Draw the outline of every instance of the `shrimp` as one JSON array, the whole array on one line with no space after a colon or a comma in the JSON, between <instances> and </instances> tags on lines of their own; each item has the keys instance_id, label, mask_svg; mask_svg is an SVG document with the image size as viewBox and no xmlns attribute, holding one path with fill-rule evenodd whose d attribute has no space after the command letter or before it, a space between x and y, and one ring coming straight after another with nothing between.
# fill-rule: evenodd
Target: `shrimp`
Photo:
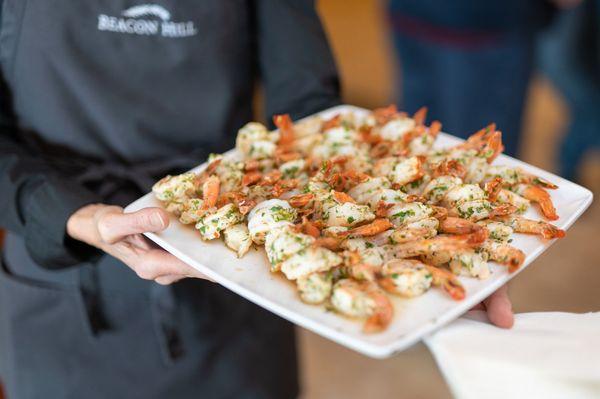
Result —
<instances>
[{"instance_id":1,"label":"shrimp","mask_svg":"<svg viewBox=\"0 0 600 399\"><path fill-rule=\"evenodd\" d=\"M204 201L198 198L192 198L183 203L179 218L181 223L186 224L197 223L202 217L206 213L206 209L204 207Z\"/></svg>"},{"instance_id":2,"label":"shrimp","mask_svg":"<svg viewBox=\"0 0 600 399\"><path fill-rule=\"evenodd\" d=\"M530 206L530 201L515 193L506 189L501 189L496 197L496 201L501 204L509 204L515 206L518 213L524 213Z\"/></svg>"},{"instance_id":3,"label":"shrimp","mask_svg":"<svg viewBox=\"0 0 600 399\"><path fill-rule=\"evenodd\" d=\"M315 238L319 238L321 234L321 232L322 226L316 223L311 221L305 216L302 217L302 222L299 227L300 227L300 231L311 236Z\"/></svg>"},{"instance_id":4,"label":"shrimp","mask_svg":"<svg viewBox=\"0 0 600 399\"><path fill-rule=\"evenodd\" d=\"M381 276L378 281L379 285L387 291L391 293L410 298L424 294L431 286L433 277L426 264L416 260L398 259L388 261L384 264L381 270Z\"/></svg>"},{"instance_id":5,"label":"shrimp","mask_svg":"<svg viewBox=\"0 0 600 399\"><path fill-rule=\"evenodd\" d=\"M480 238L474 239L473 235L468 234L464 235L454 235L450 236L444 235L439 235L430 239L423 239L385 247L386 254L394 258L407 258L430 255L440 252L449 252L459 250L466 249L480 245Z\"/></svg>"},{"instance_id":6,"label":"shrimp","mask_svg":"<svg viewBox=\"0 0 600 399\"><path fill-rule=\"evenodd\" d=\"M428 109L428 108L424 106L417 110L413 116L413 119L416 125L424 125Z\"/></svg>"},{"instance_id":7,"label":"shrimp","mask_svg":"<svg viewBox=\"0 0 600 399\"><path fill-rule=\"evenodd\" d=\"M498 177L495 178L489 181L484 184L484 190L486 194L489 201L494 202L495 202L499 194L502 189L502 179Z\"/></svg>"},{"instance_id":8,"label":"shrimp","mask_svg":"<svg viewBox=\"0 0 600 399\"><path fill-rule=\"evenodd\" d=\"M315 195L311 193L307 193L305 194L299 194L291 197L289 200L290 205L291 205L296 208L303 208L311 205L314 199L315 199Z\"/></svg>"},{"instance_id":9,"label":"shrimp","mask_svg":"<svg viewBox=\"0 0 600 399\"><path fill-rule=\"evenodd\" d=\"M441 286L453 299L458 300L462 300L466 297L466 292L463 286L460 282L455 275L445 269L440 268L433 266L424 264L432 277L432 285L437 286Z\"/></svg>"},{"instance_id":10,"label":"shrimp","mask_svg":"<svg viewBox=\"0 0 600 399\"><path fill-rule=\"evenodd\" d=\"M491 273L487 260L486 254L483 254L476 250L469 249L467 250L456 251L447 255L450 257L449 264L450 269L454 274L479 278L480 279L485 279L489 277Z\"/></svg>"},{"instance_id":11,"label":"shrimp","mask_svg":"<svg viewBox=\"0 0 600 399\"><path fill-rule=\"evenodd\" d=\"M202 187L203 199L203 208L208 209L214 207L217 203L219 197L220 185L220 180L216 175L212 175L204 182Z\"/></svg>"},{"instance_id":12,"label":"shrimp","mask_svg":"<svg viewBox=\"0 0 600 399\"><path fill-rule=\"evenodd\" d=\"M320 304L327 300L331 295L333 284L333 279L331 273L327 272L316 272L297 279L296 282L299 294L302 301L309 304Z\"/></svg>"},{"instance_id":13,"label":"shrimp","mask_svg":"<svg viewBox=\"0 0 600 399\"><path fill-rule=\"evenodd\" d=\"M550 220L556 220L559 218L550 196L548 192L541 187L532 185L520 184L513 188L516 193L522 196L528 200L535 202L539 205L543 215Z\"/></svg>"},{"instance_id":14,"label":"shrimp","mask_svg":"<svg viewBox=\"0 0 600 399\"><path fill-rule=\"evenodd\" d=\"M375 120L378 125L383 125L399 115L396 105L391 105L384 108L379 108L372 111L372 114Z\"/></svg>"},{"instance_id":15,"label":"shrimp","mask_svg":"<svg viewBox=\"0 0 600 399\"><path fill-rule=\"evenodd\" d=\"M425 159L423 156L415 156L402 160L397 161L388 176L390 180L394 185L399 187L418 180L425 175L425 171L424 167Z\"/></svg>"},{"instance_id":16,"label":"shrimp","mask_svg":"<svg viewBox=\"0 0 600 399\"><path fill-rule=\"evenodd\" d=\"M393 316L393 306L387 296L378 288L373 283L367 282L360 283L349 279L340 279L333 287L333 292L331 298L331 302L335 310L347 316L358 318L366 319L362 330L367 333L374 333L384 330L389 324Z\"/></svg>"},{"instance_id":17,"label":"shrimp","mask_svg":"<svg viewBox=\"0 0 600 399\"><path fill-rule=\"evenodd\" d=\"M507 242L510 238L514 231L512 227L504 222L489 219L477 222L478 225L485 226L489 233L489 239L500 242Z\"/></svg>"},{"instance_id":18,"label":"shrimp","mask_svg":"<svg viewBox=\"0 0 600 399\"><path fill-rule=\"evenodd\" d=\"M486 228L473 222L469 220L464 219L455 217L448 217L440 221L439 227L439 231L443 233L460 234L465 234L480 233L480 229L481 230Z\"/></svg>"},{"instance_id":19,"label":"shrimp","mask_svg":"<svg viewBox=\"0 0 600 399\"><path fill-rule=\"evenodd\" d=\"M282 226L284 227L271 229L266 235L265 240L265 250L268 259L271 265L271 271L277 271L280 269L281 263L300 251L305 249L314 244L315 238L309 235L293 231L289 226Z\"/></svg>"},{"instance_id":20,"label":"shrimp","mask_svg":"<svg viewBox=\"0 0 600 399\"><path fill-rule=\"evenodd\" d=\"M182 199L186 199L191 196L195 195L198 189L198 176L194 173L186 173L175 176L169 175L163 178L153 185L152 190L157 199L167 202L176 201L181 202Z\"/></svg>"},{"instance_id":21,"label":"shrimp","mask_svg":"<svg viewBox=\"0 0 600 399\"><path fill-rule=\"evenodd\" d=\"M239 223L227 227L223 231L224 236L224 240L227 246L231 249L237 253L238 258L243 257L249 250L252 244L252 240L251 240L247 226L245 223Z\"/></svg>"},{"instance_id":22,"label":"shrimp","mask_svg":"<svg viewBox=\"0 0 600 399\"><path fill-rule=\"evenodd\" d=\"M227 192L222 194L216 206L222 206L227 203L231 203L235 204L242 215L248 214L253 208L256 204L255 200L250 198L245 194L241 192Z\"/></svg>"},{"instance_id":23,"label":"shrimp","mask_svg":"<svg viewBox=\"0 0 600 399\"><path fill-rule=\"evenodd\" d=\"M196 223L195 227L200 233L203 240L211 240L220 237L220 233L227 228L243 221L243 217L234 204L228 204L216 210L214 213L209 213L203 217Z\"/></svg>"},{"instance_id":24,"label":"shrimp","mask_svg":"<svg viewBox=\"0 0 600 399\"><path fill-rule=\"evenodd\" d=\"M251 171L246 173L245 173L242 179L241 183L243 187L246 187L251 185L256 184L262 179L262 173L257 171Z\"/></svg>"},{"instance_id":25,"label":"shrimp","mask_svg":"<svg viewBox=\"0 0 600 399\"><path fill-rule=\"evenodd\" d=\"M398 244L424 239L432 238L436 236L437 232L436 228L430 227L417 227L415 228L401 228L394 230L388 238L388 242L392 244Z\"/></svg>"},{"instance_id":26,"label":"shrimp","mask_svg":"<svg viewBox=\"0 0 600 399\"><path fill-rule=\"evenodd\" d=\"M325 272L336 266L340 265L343 261L342 257L327 249L319 246L310 246L297 252L281 263L280 269L288 280L295 280L307 276L312 273L317 272Z\"/></svg>"},{"instance_id":27,"label":"shrimp","mask_svg":"<svg viewBox=\"0 0 600 399\"><path fill-rule=\"evenodd\" d=\"M379 218L368 224L353 228L344 232L339 233L340 236L365 237L373 236L381 233L394 227L394 226L388 219L384 218Z\"/></svg>"},{"instance_id":28,"label":"shrimp","mask_svg":"<svg viewBox=\"0 0 600 399\"><path fill-rule=\"evenodd\" d=\"M464 179L466 172L464 165L455 159L447 159L433 166L432 175L434 177L448 176L455 177L460 179Z\"/></svg>"},{"instance_id":29,"label":"shrimp","mask_svg":"<svg viewBox=\"0 0 600 399\"><path fill-rule=\"evenodd\" d=\"M478 151L478 153L490 163L503 151L504 147L502 144L502 136L501 132L496 130L496 125L492 123L469 137L465 143L459 146L459 148L474 149Z\"/></svg>"},{"instance_id":30,"label":"shrimp","mask_svg":"<svg viewBox=\"0 0 600 399\"><path fill-rule=\"evenodd\" d=\"M525 260L525 254L519 249L509 245L487 240L481 247L488 255L490 259L501 264L507 265L510 273L518 270Z\"/></svg>"},{"instance_id":31,"label":"shrimp","mask_svg":"<svg viewBox=\"0 0 600 399\"><path fill-rule=\"evenodd\" d=\"M538 235L546 239L561 238L565 236L565 231L549 223L542 221L537 221L521 217L514 217L506 216L497 218L496 219L510 226L515 232L529 234Z\"/></svg>"},{"instance_id":32,"label":"shrimp","mask_svg":"<svg viewBox=\"0 0 600 399\"><path fill-rule=\"evenodd\" d=\"M339 203L331 197L334 195L330 195L322 201L321 206L324 220L328 226L337 226L352 227L364 222L372 221L375 217L369 206L356 204L352 202Z\"/></svg>"},{"instance_id":33,"label":"shrimp","mask_svg":"<svg viewBox=\"0 0 600 399\"><path fill-rule=\"evenodd\" d=\"M381 266L368 263L357 263L347 266L347 274L351 277L359 281L376 281L376 275L380 272Z\"/></svg>"},{"instance_id":34,"label":"shrimp","mask_svg":"<svg viewBox=\"0 0 600 399\"><path fill-rule=\"evenodd\" d=\"M353 203L355 204L356 202L351 196L343 192L337 191L334 190L332 193L334 198L337 202L341 204L346 203Z\"/></svg>"},{"instance_id":35,"label":"shrimp","mask_svg":"<svg viewBox=\"0 0 600 399\"><path fill-rule=\"evenodd\" d=\"M275 125L279 130L280 135L278 143L280 147L285 148L291 145L295 139L294 126L289 114L284 114L280 115L273 115L273 121Z\"/></svg>"},{"instance_id":36,"label":"shrimp","mask_svg":"<svg viewBox=\"0 0 600 399\"><path fill-rule=\"evenodd\" d=\"M512 167L505 165L492 165L487 168L484 179L489 180L495 177L499 177L503 179L504 185L509 188L518 184L525 184L537 186L547 189L557 189L558 186L547 180L529 173L518 167Z\"/></svg>"},{"instance_id":37,"label":"shrimp","mask_svg":"<svg viewBox=\"0 0 600 399\"><path fill-rule=\"evenodd\" d=\"M287 201L276 199L269 199L258 204L252 209L248 215L248 226L252 240L257 244L263 244L266 236L269 231L280 227L291 226L297 217L297 211Z\"/></svg>"}]
</instances>

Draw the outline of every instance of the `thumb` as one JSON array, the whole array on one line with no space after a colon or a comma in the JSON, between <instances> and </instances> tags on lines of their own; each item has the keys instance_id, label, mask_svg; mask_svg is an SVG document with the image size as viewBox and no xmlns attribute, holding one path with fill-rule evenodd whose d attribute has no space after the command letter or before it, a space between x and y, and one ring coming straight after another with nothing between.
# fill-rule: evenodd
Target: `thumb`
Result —
<instances>
[{"instance_id":1,"label":"thumb","mask_svg":"<svg viewBox=\"0 0 600 399\"><path fill-rule=\"evenodd\" d=\"M135 212L129 213L123 213L122 209L117 207L110 207L98 217L97 226L101 239L108 244L112 244L121 240L126 236L148 232L156 232L164 230L169 224L169 218L167 212L160 208L145 208Z\"/></svg>"},{"instance_id":2,"label":"thumb","mask_svg":"<svg viewBox=\"0 0 600 399\"><path fill-rule=\"evenodd\" d=\"M514 322L514 318L511 301L508 296L508 290L506 284L489 297L484 302L489 320L495 325L502 328L511 328Z\"/></svg>"}]
</instances>

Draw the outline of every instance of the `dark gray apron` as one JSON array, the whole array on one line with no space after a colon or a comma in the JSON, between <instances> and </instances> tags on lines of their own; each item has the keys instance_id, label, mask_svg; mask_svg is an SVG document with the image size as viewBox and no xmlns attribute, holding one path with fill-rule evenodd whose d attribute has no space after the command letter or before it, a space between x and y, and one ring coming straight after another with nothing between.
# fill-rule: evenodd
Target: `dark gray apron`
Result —
<instances>
[{"instance_id":1,"label":"dark gray apron","mask_svg":"<svg viewBox=\"0 0 600 399\"><path fill-rule=\"evenodd\" d=\"M187 157L191 148L202 148L204 153L223 150L231 145L232 136L225 136L250 118L253 69L249 18L244 12L245 2L214 0L200 2L160 1L161 7L136 8L132 1L14 0L3 4L0 52L3 75L12 91L16 113L23 128L37 133L42 141L66 146L84 155L82 162L74 162L74 181L100 192L107 202L124 205L143 194L152 180L182 165L173 165L168 159ZM167 288L140 279L127 267L109 256L69 269L48 272L30 259L20 236L8 234L0 269L0 376L10 398L287 398L297 396L295 340L291 325L218 286L198 280L186 280ZM189 158L190 164L204 156L197 152ZM139 22L119 22L125 15ZM103 180L114 182L107 189Z\"/></svg>"}]
</instances>

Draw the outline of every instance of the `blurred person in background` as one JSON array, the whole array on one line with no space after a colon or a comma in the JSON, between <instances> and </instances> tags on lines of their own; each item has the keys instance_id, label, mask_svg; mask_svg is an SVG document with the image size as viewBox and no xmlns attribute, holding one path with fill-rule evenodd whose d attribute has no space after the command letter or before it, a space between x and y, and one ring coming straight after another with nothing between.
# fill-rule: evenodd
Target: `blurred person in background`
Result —
<instances>
[{"instance_id":1,"label":"blurred person in background","mask_svg":"<svg viewBox=\"0 0 600 399\"><path fill-rule=\"evenodd\" d=\"M571 180L578 180L577 171L586 152L600 149L600 0L571 1L565 0L563 7L568 8L575 7L561 14L548 32L544 34L541 42L540 61L542 72L546 74L564 97L570 112L570 124L559 148L559 173L564 177Z\"/></svg>"},{"instance_id":2,"label":"blurred person in background","mask_svg":"<svg viewBox=\"0 0 600 399\"><path fill-rule=\"evenodd\" d=\"M554 6L546 0L475 1L471 0L390 0L389 9L394 41L401 63L401 79L398 91L401 108L411 113L425 104L429 109L429 117L442 121L444 131L458 136L465 137L494 121L502 132L507 155L515 156L518 150L524 103L530 78L534 67L534 51L538 32L551 21Z\"/></svg>"}]
</instances>

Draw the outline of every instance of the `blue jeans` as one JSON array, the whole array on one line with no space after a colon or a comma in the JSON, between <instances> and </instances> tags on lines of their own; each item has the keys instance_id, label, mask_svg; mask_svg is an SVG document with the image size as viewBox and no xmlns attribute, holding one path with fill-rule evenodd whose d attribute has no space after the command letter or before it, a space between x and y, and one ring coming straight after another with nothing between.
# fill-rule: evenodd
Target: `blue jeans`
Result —
<instances>
[{"instance_id":1,"label":"blue jeans","mask_svg":"<svg viewBox=\"0 0 600 399\"><path fill-rule=\"evenodd\" d=\"M411 113L425 104L429 109L428 120L436 119L442 122L444 131L460 137L465 137L492 122L496 122L498 129L502 131L507 154L515 156L518 150L524 102L533 65L534 35L510 33L501 35L492 43L475 47L461 47L441 44L396 32L393 37L401 62L402 78L399 83L398 94L401 94L400 107Z\"/></svg>"},{"instance_id":2,"label":"blue jeans","mask_svg":"<svg viewBox=\"0 0 600 399\"><path fill-rule=\"evenodd\" d=\"M561 14L554 27L543 36L540 47L540 65L543 71L563 95L570 111L570 124L559 148L559 166L561 175L571 180L576 180L577 171L583 157L588 150L600 148L600 4L600 0L589 0L577 7Z\"/></svg>"}]
</instances>

